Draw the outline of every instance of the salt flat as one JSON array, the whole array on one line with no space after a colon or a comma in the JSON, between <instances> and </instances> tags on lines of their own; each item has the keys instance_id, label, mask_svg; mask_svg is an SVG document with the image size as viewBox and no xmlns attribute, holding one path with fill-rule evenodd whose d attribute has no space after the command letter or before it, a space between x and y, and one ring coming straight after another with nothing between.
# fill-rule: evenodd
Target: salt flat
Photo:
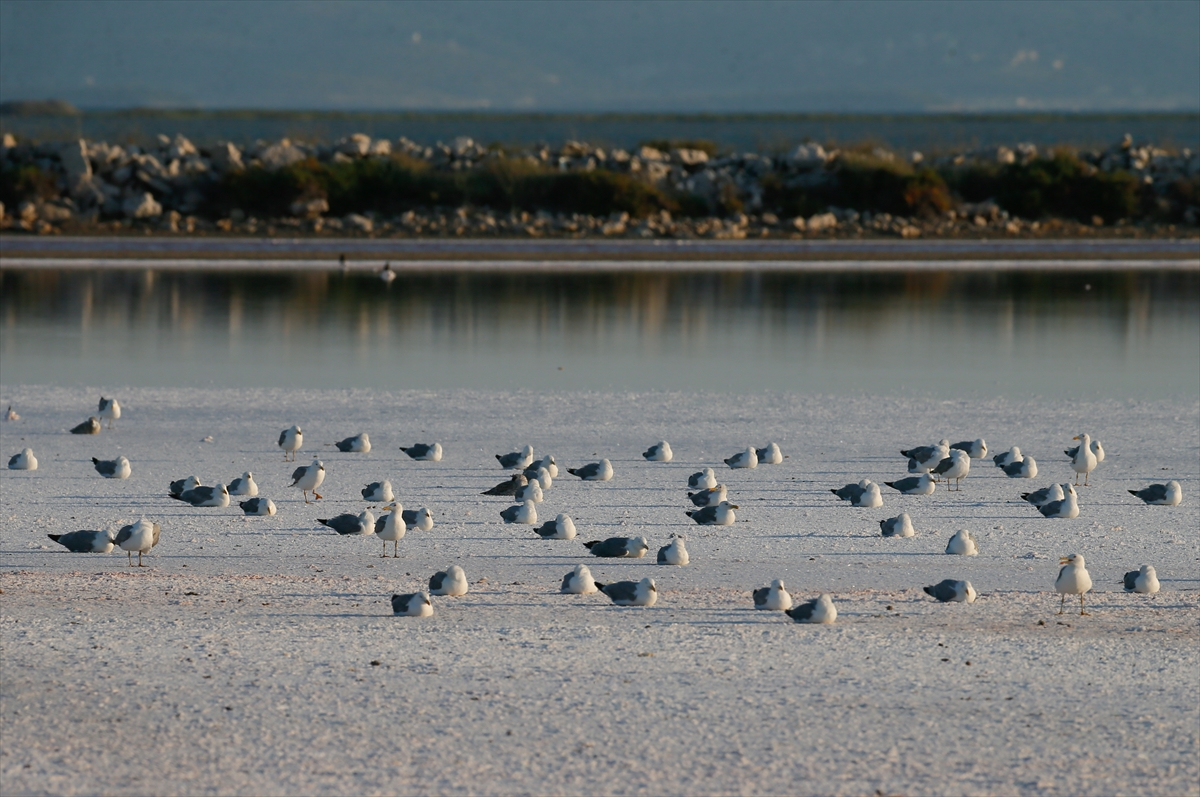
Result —
<instances>
[{"instance_id":1,"label":"salt flat","mask_svg":"<svg viewBox=\"0 0 1200 797\"><path fill-rule=\"evenodd\" d=\"M42 463L36 472L3 471L0 483L0 640L3 645L1 788L5 794L384 794L397 793L1200 794L1200 567L1197 547L1200 402L945 400L868 396L219 390L123 390L119 428L86 438L65 431L93 412L99 390L1 386L0 397L24 418L0 425L3 457L30 445ZM853 509L828 491L866 476L880 483L905 473L899 448L943 438L985 437L995 453L1017 444L1041 465L1037 480L1009 480L987 460L976 460L962 492L908 498L886 490L880 509ZM545 541L498 518L509 500L478 495L504 477L493 456L529 442L563 468L538 515L571 514L581 534L575 541ZM438 525L402 539L399 559L379 559L382 543L372 537L340 538L314 519L363 508L360 487L389 478L406 508L430 507ZM1061 452L1083 430L1102 440L1109 455L1080 492L1080 518L1051 521L1017 498L1020 492L1075 477ZM162 541L141 570L127 568L124 555L71 555L44 535L84 528L115 528L144 516L162 523ZM239 509L196 509L166 498L167 481L194 473L209 485L246 471L280 507L275 518L243 518ZM836 626L815 628L751 608L750 590L781 577L798 598L831 592L840 610ZM654 577L662 594L653 609L617 608L600 596L560 596L561 576L584 561L601 581ZM734 527L701 528L684 516L686 476L712 465L740 508ZM275 437L294 422L326 465L325 500L307 507L289 481ZM432 573L456 562L466 569L473 590L463 598L436 598L433 618L392 618L388 596L421 588ZM1056 614L1058 556L1083 553L1095 583L1086 617ZM642 533L652 546L644 560L594 560L581 541ZM970 579L982 597L973 605L938 605L919 589L947 577ZM733 471L721 458L773 439L789 457L780 465ZM1183 506L1147 507L1125 491L1174 478L1184 486ZM1125 595L1120 575L1144 563L1154 564L1164 587L1156 596ZM652 553L674 532L686 533L693 563L681 569L655 566ZM617 476L609 483L581 483L564 470L603 456L612 459ZM904 511L913 516L917 537L883 540L877 521ZM131 459L134 475L121 483L99 478L90 457ZM974 559L941 553L958 528L970 528L982 549ZM397 446L438 441L447 451L441 463L412 462ZM343 454L322 445L364 430L372 436L370 454ZM639 452L665 437L676 461L648 464Z\"/></svg>"}]
</instances>

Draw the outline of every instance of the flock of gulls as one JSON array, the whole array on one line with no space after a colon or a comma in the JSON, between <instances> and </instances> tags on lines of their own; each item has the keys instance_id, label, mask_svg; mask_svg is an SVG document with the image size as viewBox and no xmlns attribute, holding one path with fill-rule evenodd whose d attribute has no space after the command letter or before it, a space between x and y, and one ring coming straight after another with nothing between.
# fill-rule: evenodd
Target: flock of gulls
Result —
<instances>
[{"instance_id":1,"label":"flock of gulls","mask_svg":"<svg viewBox=\"0 0 1200 797\"><path fill-rule=\"evenodd\" d=\"M519 450L495 456L501 469L514 472L482 495L512 498L516 503L498 512L503 523L534 526L533 533L546 540L574 540L578 534L572 517L563 513L539 525L537 508L560 474L552 455L536 458L531 444ZM950 492L960 491L974 460L986 459L989 449L983 439L953 443L944 438L937 443L902 450L910 476L883 483L887 488L909 496L932 495L941 483ZM392 542L392 558L399 557L399 543L408 531L430 531L435 521L429 508L404 509L388 480L366 484L360 492L364 501L381 505L379 518L370 509L316 520L341 536L374 535L383 543L383 558ZM1091 474L1106 457L1101 442L1084 433L1073 438L1079 444L1064 451L1076 475L1075 483L1052 484L1020 495L1045 518L1076 518L1081 512L1076 487L1088 486ZM204 485L193 475L170 482L167 496L195 507L228 507L234 495L245 515L272 516L279 510L270 498L261 496L252 472L247 471L227 484ZM161 526L144 518L119 529L115 536L106 531L84 530L47 536L74 553L107 553L118 547L126 552L131 567L160 542ZM738 508L711 466L689 476L687 498L694 508L684 514L704 527L734 525ZM587 565L579 564L562 578L560 592L575 595L602 593L618 606L654 606L659 595L654 579L597 583ZM752 592L754 609L783 612L798 623L831 624L838 611L829 593L796 603L780 578ZM462 566L454 565L430 577L427 590L390 597L394 615L431 616L434 610L431 596L457 597L467 594L470 585ZM1082 554L1062 556L1055 588L1061 595L1059 614L1064 612L1066 596L1079 595L1081 615L1086 614L1083 597L1093 586ZM647 538L618 536L582 543L593 557L641 559L651 548ZM320 500L326 467L318 457L292 471L290 487L300 490L306 505ZM749 447L723 460L733 470L783 463L785 457L773 441L763 448ZM866 479L830 491L855 507L882 508L883 492L878 484ZM1014 446L991 460L1008 478L1036 479L1038 464ZM978 594L970 581L946 579L923 590L938 602L974 603ZM1179 482L1172 481L1127 491L1148 505L1177 506L1183 498ZM96 415L70 430L72 434L100 434L104 419L110 429L122 415L118 400L101 397ZM674 532L669 543L657 551L656 564L677 567L690 564L685 535ZM1154 566L1145 565L1124 575L1124 589L1129 592L1152 594L1160 589ZM565 471L585 482L607 482L615 473L608 458ZM133 473L130 461L121 455L113 460L92 459L95 470L103 478L124 480ZM878 522L882 537L913 537L917 530L908 512ZM277 441L286 461L294 461L304 445L304 432L298 425L281 431ZM945 554L975 557L980 552L977 540L963 528L950 537ZM415 461L441 462L444 450L439 443L422 443L400 449ZM330 444L343 453L367 453L372 449L369 435L362 433ZM9 469L37 470L39 461L27 447L9 459ZM671 462L674 455L668 442L660 441L642 453L649 462ZM4 419L20 420L10 405Z\"/></svg>"}]
</instances>

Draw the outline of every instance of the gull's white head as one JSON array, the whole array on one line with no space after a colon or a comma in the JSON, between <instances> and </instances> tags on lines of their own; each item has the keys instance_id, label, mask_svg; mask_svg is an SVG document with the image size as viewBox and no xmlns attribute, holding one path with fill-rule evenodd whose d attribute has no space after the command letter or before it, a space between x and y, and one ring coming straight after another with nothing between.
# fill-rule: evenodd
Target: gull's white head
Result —
<instances>
[{"instance_id":1,"label":"gull's white head","mask_svg":"<svg viewBox=\"0 0 1200 797\"><path fill-rule=\"evenodd\" d=\"M1085 561L1083 555L1077 554L1071 554L1060 558L1060 564L1080 568L1085 568Z\"/></svg>"}]
</instances>

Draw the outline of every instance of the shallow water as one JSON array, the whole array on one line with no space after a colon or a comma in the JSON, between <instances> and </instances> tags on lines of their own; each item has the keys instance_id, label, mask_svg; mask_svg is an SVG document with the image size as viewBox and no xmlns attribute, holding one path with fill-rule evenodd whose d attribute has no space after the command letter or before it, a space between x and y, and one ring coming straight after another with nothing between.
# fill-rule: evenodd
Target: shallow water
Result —
<instances>
[{"instance_id":1,"label":"shallow water","mask_svg":"<svg viewBox=\"0 0 1200 797\"><path fill-rule=\"evenodd\" d=\"M169 386L449 388L560 390L702 390L738 393L774 390L840 394L857 392L926 395L935 398L1042 395L1063 398L1162 398L1200 395L1200 271L902 271L806 273L764 271L557 273L455 272L445 263L438 272L404 273L387 287L371 273L183 271L143 269L3 269L0 305L0 381L6 385Z\"/></svg>"}]
</instances>

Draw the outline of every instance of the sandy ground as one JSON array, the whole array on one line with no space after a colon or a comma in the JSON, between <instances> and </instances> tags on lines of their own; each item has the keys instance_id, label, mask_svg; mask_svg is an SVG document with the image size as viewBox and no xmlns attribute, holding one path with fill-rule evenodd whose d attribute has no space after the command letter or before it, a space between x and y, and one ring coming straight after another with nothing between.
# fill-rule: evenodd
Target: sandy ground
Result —
<instances>
[{"instance_id":1,"label":"sandy ground","mask_svg":"<svg viewBox=\"0 0 1200 797\"><path fill-rule=\"evenodd\" d=\"M4 458L29 445L42 463L39 471L0 474L0 642L2 646L0 789L5 794L492 794L1200 794L1200 511L1200 402L948 401L782 395L600 394L126 390L118 429L87 438L64 433L94 410L97 391L0 386L0 404L12 403L24 418L0 425ZM903 476L898 448L941 438L985 437L996 452L1016 443L1041 463L1037 480L1013 480L978 460L961 493L907 498L888 491L880 509L851 509L828 492L846 482ZM504 478L492 455L526 444L555 455L562 469L538 515L572 514L581 537L547 542L498 518L509 500L478 495ZM407 508L432 508L438 525L402 539L399 559L382 559L374 537L340 538L314 519L364 507L358 489L386 476ZM717 473L741 508L735 527L701 529L684 516L686 476L745 447L777 440L789 458L781 465ZM1017 495L1073 475L1060 451L1082 430L1101 438L1109 455L1082 493L1079 519L1046 521ZM243 518L238 508L196 509L165 498L166 483L186 475L227 482L248 468L281 510L275 518ZM124 554L69 554L44 535L84 528L115 528L143 516L161 522L164 536L142 570L128 569ZM561 576L582 561L602 580L655 577L662 596L653 609L618 608L600 596L560 596ZM830 591L840 609L837 625L813 628L751 607L750 590L781 577L800 599ZM330 474L315 507L284 486L292 467L273 445L280 429L298 422ZM463 598L435 598L434 618L393 618L387 600L454 562L466 568L473 590ZM1095 584L1086 618L1059 609L1052 586L1060 555L1084 553ZM580 542L618 534L645 534L652 554L644 560L593 560ZM947 577L969 578L982 595L974 605L937 605L919 589ZM1146 507L1124 490L1172 478L1184 484L1183 506ZM1156 596L1124 595L1119 578L1142 563L1155 564L1164 588ZM673 531L686 533L693 563L683 569L655 566L652 556ZM612 458L617 476L609 483L580 483L564 470L600 456ZM958 527L973 530L983 551L975 558L945 556L945 542ZM919 533L912 539L882 539L876 521L907 510ZM134 475L121 483L96 476L89 458L130 457ZM447 449L443 463L412 463L397 446L437 440ZM342 454L321 445L363 430L372 434L371 454ZM676 451L673 463L646 463L639 452L664 436Z\"/></svg>"}]
</instances>

